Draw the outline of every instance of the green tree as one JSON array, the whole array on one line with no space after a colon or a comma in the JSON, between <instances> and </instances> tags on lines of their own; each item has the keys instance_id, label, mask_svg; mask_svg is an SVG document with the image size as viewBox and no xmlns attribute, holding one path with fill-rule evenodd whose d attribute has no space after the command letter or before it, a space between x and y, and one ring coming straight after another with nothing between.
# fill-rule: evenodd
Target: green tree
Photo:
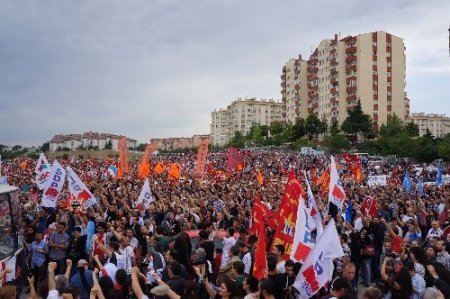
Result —
<instances>
[{"instance_id":1,"label":"green tree","mask_svg":"<svg viewBox=\"0 0 450 299\"><path fill-rule=\"evenodd\" d=\"M407 133L400 118L396 115L395 114L390 118L388 119L387 126L383 124L380 128L380 132L379 133L381 137L390 137L402 135L403 133Z\"/></svg>"},{"instance_id":2,"label":"green tree","mask_svg":"<svg viewBox=\"0 0 450 299\"><path fill-rule=\"evenodd\" d=\"M305 136L306 134L306 123L305 119L301 118L297 118L295 123L292 127L292 134L293 134L292 138L295 140L296 140Z\"/></svg>"},{"instance_id":3,"label":"green tree","mask_svg":"<svg viewBox=\"0 0 450 299\"><path fill-rule=\"evenodd\" d=\"M443 159L445 161L450 161L450 136L446 136L438 142L438 150L439 158Z\"/></svg>"},{"instance_id":4,"label":"green tree","mask_svg":"<svg viewBox=\"0 0 450 299\"><path fill-rule=\"evenodd\" d=\"M351 147L350 143L346 137L342 134L338 134L326 136L324 142L324 144L328 151L333 154L342 152L343 151L348 151Z\"/></svg>"},{"instance_id":5,"label":"green tree","mask_svg":"<svg viewBox=\"0 0 450 299\"><path fill-rule=\"evenodd\" d=\"M146 147L147 147L148 144L146 143L139 143L136 150L140 152L144 152Z\"/></svg>"},{"instance_id":6,"label":"green tree","mask_svg":"<svg viewBox=\"0 0 450 299\"><path fill-rule=\"evenodd\" d=\"M419 126L413 122L411 122L413 121L409 122L405 125L405 129L410 137L418 137L419 135Z\"/></svg>"},{"instance_id":7,"label":"green tree","mask_svg":"<svg viewBox=\"0 0 450 299\"><path fill-rule=\"evenodd\" d=\"M263 134L262 136L263 131L260 125L254 122L251 127L246 137L250 144L255 145L261 145L263 142Z\"/></svg>"},{"instance_id":8,"label":"green tree","mask_svg":"<svg viewBox=\"0 0 450 299\"><path fill-rule=\"evenodd\" d=\"M269 133L269 126L267 125L261 125L261 133L262 131L261 135L266 138L268 137Z\"/></svg>"},{"instance_id":9,"label":"green tree","mask_svg":"<svg viewBox=\"0 0 450 299\"><path fill-rule=\"evenodd\" d=\"M306 130L309 140L310 140L317 137L318 133L319 135L323 128L323 126L322 121L315 115L311 114L306 118L305 125Z\"/></svg>"},{"instance_id":10,"label":"green tree","mask_svg":"<svg viewBox=\"0 0 450 299\"><path fill-rule=\"evenodd\" d=\"M333 120L335 121L332 121L329 131L329 132L331 136L335 136L341 132L340 128L339 127L338 121L337 120Z\"/></svg>"},{"instance_id":11,"label":"green tree","mask_svg":"<svg viewBox=\"0 0 450 299\"><path fill-rule=\"evenodd\" d=\"M358 100L356 107L352 110L348 112L348 117L344 121L341 126L341 130L352 137L356 141L359 133L360 134L366 137L370 135L373 130L373 126L371 117L367 114L363 113L360 100Z\"/></svg>"},{"instance_id":12,"label":"green tree","mask_svg":"<svg viewBox=\"0 0 450 299\"><path fill-rule=\"evenodd\" d=\"M40 151L44 152L48 152L50 149L50 143L48 142L44 142L40 148Z\"/></svg>"},{"instance_id":13,"label":"green tree","mask_svg":"<svg viewBox=\"0 0 450 299\"><path fill-rule=\"evenodd\" d=\"M236 148L241 148L245 147L245 136L239 131L235 131L235 134L231 139L229 143L229 146L238 147Z\"/></svg>"},{"instance_id":14,"label":"green tree","mask_svg":"<svg viewBox=\"0 0 450 299\"><path fill-rule=\"evenodd\" d=\"M106 141L105 148L105 150L111 150L112 148L112 142L110 139L107 143Z\"/></svg>"},{"instance_id":15,"label":"green tree","mask_svg":"<svg viewBox=\"0 0 450 299\"><path fill-rule=\"evenodd\" d=\"M272 136L274 135L278 135L282 133L284 129L285 124L283 122L279 121L274 121L270 124L269 129L269 131Z\"/></svg>"}]
</instances>

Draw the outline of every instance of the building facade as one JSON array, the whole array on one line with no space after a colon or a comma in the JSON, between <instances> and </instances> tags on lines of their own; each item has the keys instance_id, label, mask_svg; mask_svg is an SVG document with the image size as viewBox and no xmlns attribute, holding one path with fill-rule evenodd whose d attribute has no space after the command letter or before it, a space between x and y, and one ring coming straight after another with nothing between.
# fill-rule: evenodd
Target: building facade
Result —
<instances>
[{"instance_id":1,"label":"building facade","mask_svg":"<svg viewBox=\"0 0 450 299\"><path fill-rule=\"evenodd\" d=\"M419 135L422 136L426 134L428 129L434 137L443 137L450 134L450 117L448 117L444 114L434 114L416 113L412 113L410 117L410 121L411 121L418 125L419 129Z\"/></svg>"},{"instance_id":2,"label":"building facade","mask_svg":"<svg viewBox=\"0 0 450 299\"><path fill-rule=\"evenodd\" d=\"M166 138L158 138L150 139L150 143L154 144L157 150L163 150L167 151L174 150L190 148L196 148L199 146L202 139L207 138L209 139L210 135L195 135L191 137Z\"/></svg>"},{"instance_id":3,"label":"building facade","mask_svg":"<svg viewBox=\"0 0 450 299\"><path fill-rule=\"evenodd\" d=\"M108 148L112 150L118 150L118 142L121 136L107 133L87 132L81 134L76 134L56 135L51 139L49 143L50 151L54 152L55 151L66 148L72 151L75 150L94 148L101 150ZM128 147L133 149L137 147L137 140L129 138L127 140Z\"/></svg>"},{"instance_id":4,"label":"building facade","mask_svg":"<svg viewBox=\"0 0 450 299\"><path fill-rule=\"evenodd\" d=\"M409 114L409 101L406 96L405 89L405 76L406 70L404 40L383 31L378 31L338 39L337 35L332 39L324 39L313 52L306 64L306 82L300 78L298 90L307 90L307 97L300 95L298 103L288 98L287 77L287 70L293 67L291 60L283 67L282 78L282 93L286 114L286 120L292 120L299 117L305 118L310 114L314 114L322 119L326 119L329 124L336 119L340 125L346 118L349 110L354 108L358 100L360 99L363 111L371 116L376 127L386 124L389 117L395 114L403 120L407 121Z\"/></svg>"},{"instance_id":5,"label":"building facade","mask_svg":"<svg viewBox=\"0 0 450 299\"><path fill-rule=\"evenodd\" d=\"M254 122L261 125L269 125L274 121L283 121L283 103L272 99L268 100L264 99L258 100L255 98L239 99L232 102L227 108L213 111L211 115L212 119L211 126L211 139L210 143L215 146L223 146L227 144L234 135L236 131L238 131L245 135L249 132Z\"/></svg>"},{"instance_id":6,"label":"building facade","mask_svg":"<svg viewBox=\"0 0 450 299\"><path fill-rule=\"evenodd\" d=\"M283 117L288 121L294 124L298 117L306 118L308 112L307 101L308 97L307 78L307 62L299 55L299 59L290 59L283 68L281 78L283 110Z\"/></svg>"}]
</instances>

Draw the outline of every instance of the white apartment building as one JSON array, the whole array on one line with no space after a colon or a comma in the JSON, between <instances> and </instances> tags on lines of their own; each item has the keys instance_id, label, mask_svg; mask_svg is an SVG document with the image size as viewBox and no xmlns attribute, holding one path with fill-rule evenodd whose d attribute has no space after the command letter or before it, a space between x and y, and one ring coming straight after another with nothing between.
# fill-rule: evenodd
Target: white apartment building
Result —
<instances>
[{"instance_id":1,"label":"white apartment building","mask_svg":"<svg viewBox=\"0 0 450 299\"><path fill-rule=\"evenodd\" d=\"M376 127L387 123L388 118L395 114L405 121L409 115L409 101L406 96L405 89L405 49L403 39L382 31L377 31L338 39L337 35L332 39L324 39L313 52L307 62L307 80L302 79L303 61L299 60L298 64L301 65L299 74L298 89L301 91L308 90L308 97L300 94L298 102L289 99L289 92L295 92L295 85L288 87L287 70L293 68L291 59L283 68L282 77L282 93L286 120L292 120L298 117L305 118L311 113L330 122L335 119L341 124L346 118L349 110L354 108L358 100L360 99L363 111L371 116Z\"/></svg>"},{"instance_id":2,"label":"white apartment building","mask_svg":"<svg viewBox=\"0 0 450 299\"><path fill-rule=\"evenodd\" d=\"M448 117L444 114L434 114L416 113L412 113L409 119L411 121L418 125L419 129L419 135L421 136L425 135L428 129L434 137L443 137L450 133L450 117Z\"/></svg>"},{"instance_id":3,"label":"white apartment building","mask_svg":"<svg viewBox=\"0 0 450 299\"><path fill-rule=\"evenodd\" d=\"M225 109L216 110L212 112L211 133L211 144L217 146L222 146L227 144L234 135L236 131L238 131L245 135L249 132L254 122L261 125L270 125L274 120L283 121L283 103L272 99L268 100L264 99L258 100L255 98L239 99L234 101Z\"/></svg>"},{"instance_id":4,"label":"white apartment building","mask_svg":"<svg viewBox=\"0 0 450 299\"><path fill-rule=\"evenodd\" d=\"M50 141L50 151L54 152L59 148L67 148L72 151L83 148L86 149L90 147L97 147L100 151L106 148L107 144L111 143L111 150L118 150L118 142L121 136L107 133L87 132L82 134L77 134L55 135ZM129 138L128 137L127 142L129 148L137 148L137 140Z\"/></svg>"}]
</instances>

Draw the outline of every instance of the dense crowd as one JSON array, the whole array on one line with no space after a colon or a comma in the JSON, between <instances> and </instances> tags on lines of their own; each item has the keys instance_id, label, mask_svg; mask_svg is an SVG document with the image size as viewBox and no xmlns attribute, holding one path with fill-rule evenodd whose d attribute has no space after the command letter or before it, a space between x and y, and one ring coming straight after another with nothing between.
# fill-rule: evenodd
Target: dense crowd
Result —
<instances>
[{"instance_id":1,"label":"dense crowd","mask_svg":"<svg viewBox=\"0 0 450 299\"><path fill-rule=\"evenodd\" d=\"M286 249L283 245L270 246L274 231L267 226L267 277L259 281L252 274L258 236L250 233L253 201L257 196L272 211L279 209L288 174L293 171L300 177L324 173L330 157L318 157L278 151L250 151L242 151L244 165L241 171L227 171L227 152L209 152L204 178L195 179L196 154L168 155L152 159L180 163L182 171L179 181L168 180L167 173L149 175L154 200L146 210L135 205L144 181L137 177L137 163L130 162L130 172L120 180L108 176L107 170L112 162L92 159L59 161L64 165L70 165L97 198L97 204L85 211L70 200L69 190L65 187L57 209L40 207L41 192L33 181L35 162L26 158L3 162L2 174L7 176L9 184L19 187L22 221L20 235L26 251L26 270L31 298L171 298L242 298L249 299L266 298L287 299L297 297L293 284L302 264L282 258ZM415 190L406 193L401 183L406 169L411 173L412 183L435 181L436 171L426 165L418 173L406 163L363 163L363 175L387 174L388 185L369 188L365 182L356 183L345 161L338 156L340 177L348 200L351 205L349 222L342 218L346 208L341 211L328 202L328 194L321 191L320 183L312 187L324 224L334 217L345 256L334 261L335 269L332 280L318 292L317 298L438 298L450 298L450 246L445 228L450 225L450 184L439 187L425 183L422 194ZM16 290L13 284L5 283L0 290L0 298L14 298ZM366 198L375 198L377 207L375 216L361 208ZM256 181L257 172L263 179L262 184ZM4 269L1 278L12 269Z\"/></svg>"}]
</instances>

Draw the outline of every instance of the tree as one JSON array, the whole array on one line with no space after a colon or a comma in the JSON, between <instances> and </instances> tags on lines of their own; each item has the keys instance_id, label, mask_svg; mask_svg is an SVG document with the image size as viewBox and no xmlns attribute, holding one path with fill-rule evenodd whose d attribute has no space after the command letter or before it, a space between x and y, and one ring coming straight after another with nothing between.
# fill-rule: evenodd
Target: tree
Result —
<instances>
[{"instance_id":1,"label":"tree","mask_svg":"<svg viewBox=\"0 0 450 299\"><path fill-rule=\"evenodd\" d=\"M389 118L386 125L383 124L380 128L380 132L379 132L381 137L392 137L402 135L400 134L406 133L405 129L401 120L398 116L394 114L391 118Z\"/></svg>"},{"instance_id":2,"label":"tree","mask_svg":"<svg viewBox=\"0 0 450 299\"><path fill-rule=\"evenodd\" d=\"M336 134L334 135L330 135L325 137L324 144L329 152L333 154L342 152L343 151L348 151L351 147L350 143L346 137L342 134Z\"/></svg>"},{"instance_id":3,"label":"tree","mask_svg":"<svg viewBox=\"0 0 450 299\"><path fill-rule=\"evenodd\" d=\"M306 123L305 119L301 118L297 118L295 123L292 127L292 134L293 134L292 138L295 140L296 140L305 136L306 134Z\"/></svg>"},{"instance_id":4,"label":"tree","mask_svg":"<svg viewBox=\"0 0 450 299\"><path fill-rule=\"evenodd\" d=\"M428 139L433 139L434 137L429 129L427 127L426 132L423 136L424 137Z\"/></svg>"},{"instance_id":5,"label":"tree","mask_svg":"<svg viewBox=\"0 0 450 299\"><path fill-rule=\"evenodd\" d=\"M261 145L263 142L263 136L262 134L263 132L261 127L262 126L254 122L252 125L252 126L246 137L249 142L253 145Z\"/></svg>"},{"instance_id":6,"label":"tree","mask_svg":"<svg viewBox=\"0 0 450 299\"><path fill-rule=\"evenodd\" d=\"M229 146L238 147L236 148L241 148L245 147L245 137L240 131L236 131L234 136L233 136L229 142Z\"/></svg>"},{"instance_id":7,"label":"tree","mask_svg":"<svg viewBox=\"0 0 450 299\"><path fill-rule=\"evenodd\" d=\"M329 132L331 136L335 136L340 133L341 129L340 131L339 125L337 120L333 120L330 127Z\"/></svg>"},{"instance_id":8,"label":"tree","mask_svg":"<svg viewBox=\"0 0 450 299\"><path fill-rule=\"evenodd\" d=\"M267 138L269 134L269 126L267 125L261 125L261 129L262 133L261 134L262 136Z\"/></svg>"},{"instance_id":9,"label":"tree","mask_svg":"<svg viewBox=\"0 0 450 299\"><path fill-rule=\"evenodd\" d=\"M271 123L269 127L269 131L272 136L274 135L278 135L282 133L284 129L284 125L285 126L283 122L279 121L276 120Z\"/></svg>"},{"instance_id":10,"label":"tree","mask_svg":"<svg viewBox=\"0 0 450 299\"><path fill-rule=\"evenodd\" d=\"M322 122L318 118L316 115L311 114L306 118L305 125L306 130L309 140L310 140L318 135L322 129Z\"/></svg>"},{"instance_id":11,"label":"tree","mask_svg":"<svg viewBox=\"0 0 450 299\"><path fill-rule=\"evenodd\" d=\"M445 137L439 141L438 146L438 151L439 157L445 161L450 161L450 136L447 136Z\"/></svg>"},{"instance_id":12,"label":"tree","mask_svg":"<svg viewBox=\"0 0 450 299\"><path fill-rule=\"evenodd\" d=\"M48 152L50 149L50 143L48 142L44 142L40 148L41 151L44 152Z\"/></svg>"},{"instance_id":13,"label":"tree","mask_svg":"<svg viewBox=\"0 0 450 299\"><path fill-rule=\"evenodd\" d=\"M408 122L405 126L405 128L407 132L410 137L418 137L419 135L419 127L418 125L411 121L412 122Z\"/></svg>"},{"instance_id":14,"label":"tree","mask_svg":"<svg viewBox=\"0 0 450 299\"><path fill-rule=\"evenodd\" d=\"M354 140L357 140L358 134L361 134L366 137L372 133L373 128L372 121L371 117L367 114L363 113L360 100L358 100L356 107L352 110L348 112L348 116L342 124L341 129L343 131L347 134L353 137Z\"/></svg>"},{"instance_id":15,"label":"tree","mask_svg":"<svg viewBox=\"0 0 450 299\"><path fill-rule=\"evenodd\" d=\"M147 146L147 143L139 143L136 150L140 152L146 151L145 150Z\"/></svg>"},{"instance_id":16,"label":"tree","mask_svg":"<svg viewBox=\"0 0 450 299\"><path fill-rule=\"evenodd\" d=\"M111 150L112 148L112 142L110 139L107 143L106 141L105 148L107 150Z\"/></svg>"}]
</instances>

